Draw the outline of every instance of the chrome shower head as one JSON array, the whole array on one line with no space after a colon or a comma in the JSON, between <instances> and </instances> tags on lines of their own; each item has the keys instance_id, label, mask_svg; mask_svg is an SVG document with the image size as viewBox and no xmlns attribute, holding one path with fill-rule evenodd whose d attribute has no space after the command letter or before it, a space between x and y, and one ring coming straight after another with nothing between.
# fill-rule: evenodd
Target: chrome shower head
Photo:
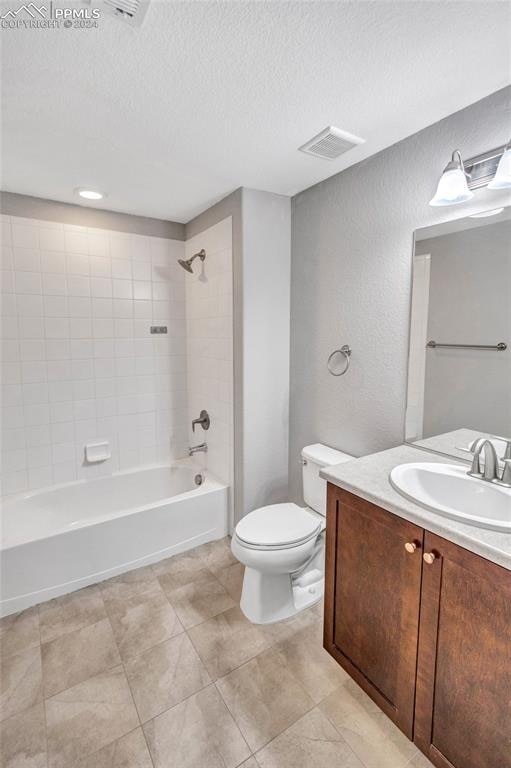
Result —
<instances>
[{"instance_id":1,"label":"chrome shower head","mask_svg":"<svg viewBox=\"0 0 511 768\"><path fill-rule=\"evenodd\" d=\"M193 270L191 266L192 262L198 257L203 262L206 257L206 253L204 249L200 249L202 250L195 254L187 260L178 259L178 263L189 273L193 273Z\"/></svg>"},{"instance_id":2,"label":"chrome shower head","mask_svg":"<svg viewBox=\"0 0 511 768\"><path fill-rule=\"evenodd\" d=\"M193 272L190 261L186 261L182 259L178 259L178 263L187 271L190 273L194 273Z\"/></svg>"}]
</instances>

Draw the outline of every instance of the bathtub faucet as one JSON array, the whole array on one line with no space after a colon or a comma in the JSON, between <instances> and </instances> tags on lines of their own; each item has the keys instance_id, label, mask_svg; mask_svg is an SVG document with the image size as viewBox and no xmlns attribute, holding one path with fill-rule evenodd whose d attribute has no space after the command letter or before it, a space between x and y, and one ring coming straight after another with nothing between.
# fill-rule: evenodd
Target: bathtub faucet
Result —
<instances>
[{"instance_id":1,"label":"bathtub faucet","mask_svg":"<svg viewBox=\"0 0 511 768\"><path fill-rule=\"evenodd\" d=\"M208 449L207 443L205 441L204 443L194 446L189 447L188 452L189 456L191 456L198 452L203 452L207 453Z\"/></svg>"}]
</instances>

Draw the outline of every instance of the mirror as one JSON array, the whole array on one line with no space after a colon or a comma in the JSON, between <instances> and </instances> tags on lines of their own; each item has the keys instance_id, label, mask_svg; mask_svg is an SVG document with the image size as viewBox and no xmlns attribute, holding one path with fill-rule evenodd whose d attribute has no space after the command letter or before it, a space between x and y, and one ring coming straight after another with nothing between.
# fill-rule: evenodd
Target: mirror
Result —
<instances>
[{"instance_id":1,"label":"mirror","mask_svg":"<svg viewBox=\"0 0 511 768\"><path fill-rule=\"evenodd\" d=\"M511 206L490 214L471 216L417 230L414 245L407 403L405 441L432 450L470 460L470 443L481 434L505 439L494 441L499 455L503 456L507 439L511 439Z\"/></svg>"}]
</instances>

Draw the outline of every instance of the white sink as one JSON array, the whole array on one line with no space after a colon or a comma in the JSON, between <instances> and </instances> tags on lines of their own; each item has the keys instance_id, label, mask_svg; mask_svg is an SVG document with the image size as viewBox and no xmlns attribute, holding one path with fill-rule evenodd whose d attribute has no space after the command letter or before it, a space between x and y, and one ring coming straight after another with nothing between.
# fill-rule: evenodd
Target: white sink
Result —
<instances>
[{"instance_id":1,"label":"white sink","mask_svg":"<svg viewBox=\"0 0 511 768\"><path fill-rule=\"evenodd\" d=\"M437 513L479 527L511 533L511 489L468 476L466 466L431 463L412 463L397 466L390 473L391 484L400 494Z\"/></svg>"}]
</instances>

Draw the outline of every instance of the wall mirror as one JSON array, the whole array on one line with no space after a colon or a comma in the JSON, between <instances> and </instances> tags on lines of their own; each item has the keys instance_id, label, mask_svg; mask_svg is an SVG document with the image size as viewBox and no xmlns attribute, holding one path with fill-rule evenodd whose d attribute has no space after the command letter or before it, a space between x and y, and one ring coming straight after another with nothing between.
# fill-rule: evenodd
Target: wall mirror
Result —
<instances>
[{"instance_id":1,"label":"wall mirror","mask_svg":"<svg viewBox=\"0 0 511 768\"><path fill-rule=\"evenodd\" d=\"M497 451L502 457L506 438L511 440L511 206L484 215L470 216L415 231L414 243L412 293L405 442L470 461L469 446L475 437L484 434L493 437Z\"/></svg>"}]
</instances>

